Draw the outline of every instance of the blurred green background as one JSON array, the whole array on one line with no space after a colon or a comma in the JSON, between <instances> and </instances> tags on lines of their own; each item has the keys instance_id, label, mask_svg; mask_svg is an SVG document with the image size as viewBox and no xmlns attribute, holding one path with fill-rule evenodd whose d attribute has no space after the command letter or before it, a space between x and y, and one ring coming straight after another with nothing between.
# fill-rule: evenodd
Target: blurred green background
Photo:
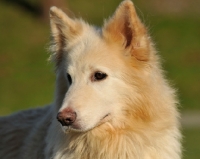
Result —
<instances>
[{"instance_id":1,"label":"blurred green background","mask_svg":"<svg viewBox=\"0 0 200 159\"><path fill-rule=\"evenodd\" d=\"M47 50L49 41L50 33L48 19L48 7L53 3L59 5L72 16L81 17L90 23L101 26L104 19L112 15L120 0L86 0L82 1L78 0L55 1L51 0L2 0L0 3L0 115L6 115L19 110L45 105L53 101L55 80L53 64L47 61L49 54ZM163 59L163 66L167 72L167 76L171 82L177 89L181 105L180 109L182 113L192 112L200 112L200 25L200 0L153 0L149 1L141 0L134 0L135 5L141 18L148 28L152 37L156 44L159 53ZM200 155L200 125L198 126L183 126L183 131L184 137L183 141L184 153L184 159L199 159ZM200 117L194 120L200 120Z\"/></svg>"}]
</instances>

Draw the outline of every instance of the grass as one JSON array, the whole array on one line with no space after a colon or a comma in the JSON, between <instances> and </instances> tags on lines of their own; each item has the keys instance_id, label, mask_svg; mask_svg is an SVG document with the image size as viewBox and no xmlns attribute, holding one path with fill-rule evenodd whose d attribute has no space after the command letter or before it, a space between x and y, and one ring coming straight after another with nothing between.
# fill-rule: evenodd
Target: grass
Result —
<instances>
[{"instance_id":1,"label":"grass","mask_svg":"<svg viewBox=\"0 0 200 159\"><path fill-rule=\"evenodd\" d=\"M200 83L199 85L200 77L200 47L199 43L200 39L200 19L195 19L187 17L185 18L178 18L180 19L172 18L165 18L153 20L153 24L157 24L155 28L153 28L153 33L155 31L154 38L157 43L158 48L160 53L165 60L164 62L164 66L168 72L168 76L173 80L178 90L183 108L184 109L200 109L199 105L200 101L199 99L200 91Z\"/></svg>"},{"instance_id":2,"label":"grass","mask_svg":"<svg viewBox=\"0 0 200 159\"><path fill-rule=\"evenodd\" d=\"M199 159L200 153L200 149L199 145L200 141L200 129L184 129L183 132L184 137L183 140L183 149L184 147L183 154L183 159Z\"/></svg>"},{"instance_id":3,"label":"grass","mask_svg":"<svg viewBox=\"0 0 200 159\"><path fill-rule=\"evenodd\" d=\"M46 50L47 44L49 40L49 31L48 26L40 21L35 19L32 15L26 14L18 8L2 3L1 2L0 9L0 45L1 43L0 52L0 106L1 104L0 111L1 115L10 113L14 111L35 106L42 105L46 104L52 101L53 97L54 83L54 76L53 67L47 61L48 55Z\"/></svg>"}]
</instances>

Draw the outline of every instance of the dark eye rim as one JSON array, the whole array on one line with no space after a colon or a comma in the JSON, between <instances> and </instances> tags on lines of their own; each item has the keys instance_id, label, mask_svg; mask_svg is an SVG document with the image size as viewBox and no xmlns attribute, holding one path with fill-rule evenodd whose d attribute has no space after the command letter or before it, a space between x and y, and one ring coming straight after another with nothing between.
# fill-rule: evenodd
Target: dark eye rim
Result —
<instances>
[{"instance_id":1,"label":"dark eye rim","mask_svg":"<svg viewBox=\"0 0 200 159\"><path fill-rule=\"evenodd\" d=\"M72 84L72 79L70 74L68 72L67 74L67 78L70 85Z\"/></svg>"},{"instance_id":2,"label":"dark eye rim","mask_svg":"<svg viewBox=\"0 0 200 159\"><path fill-rule=\"evenodd\" d=\"M92 78L91 78L93 82L96 81L101 81L107 78L108 75L106 73L99 71L97 71L92 74Z\"/></svg>"}]
</instances>

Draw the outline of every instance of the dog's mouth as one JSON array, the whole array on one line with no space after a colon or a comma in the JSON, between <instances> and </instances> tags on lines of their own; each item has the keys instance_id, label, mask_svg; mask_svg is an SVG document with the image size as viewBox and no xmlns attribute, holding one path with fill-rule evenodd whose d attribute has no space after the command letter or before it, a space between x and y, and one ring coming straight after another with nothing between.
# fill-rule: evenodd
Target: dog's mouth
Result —
<instances>
[{"instance_id":1,"label":"dog's mouth","mask_svg":"<svg viewBox=\"0 0 200 159\"><path fill-rule=\"evenodd\" d=\"M108 122L111 118L111 114L109 113L103 117L97 125L97 126L101 125L106 122Z\"/></svg>"},{"instance_id":2,"label":"dog's mouth","mask_svg":"<svg viewBox=\"0 0 200 159\"><path fill-rule=\"evenodd\" d=\"M95 126L89 129L85 130L79 126L75 125L77 126L70 125L72 126L62 126L63 131L67 133L72 132L86 132L96 128L105 123L111 120L111 114L109 113L107 114L102 118L100 120Z\"/></svg>"},{"instance_id":3,"label":"dog's mouth","mask_svg":"<svg viewBox=\"0 0 200 159\"><path fill-rule=\"evenodd\" d=\"M97 125L92 128L89 130L94 129L104 124L105 123L110 121L111 119L111 114L109 113L107 114L102 118L101 117L100 121L96 124Z\"/></svg>"}]
</instances>

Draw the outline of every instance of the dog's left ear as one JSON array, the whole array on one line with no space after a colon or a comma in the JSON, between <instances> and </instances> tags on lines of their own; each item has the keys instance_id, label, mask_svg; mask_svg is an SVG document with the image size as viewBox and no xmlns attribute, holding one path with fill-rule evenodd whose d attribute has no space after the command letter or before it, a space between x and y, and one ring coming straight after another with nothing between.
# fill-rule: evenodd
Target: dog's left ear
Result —
<instances>
[{"instance_id":1,"label":"dog's left ear","mask_svg":"<svg viewBox=\"0 0 200 159\"><path fill-rule=\"evenodd\" d=\"M59 63L60 59L61 60L63 52L63 50L68 43L74 39L76 39L78 35L80 35L82 31L82 25L80 20L74 19L71 18L60 9L54 6L50 8L50 22L52 39L53 43L50 49L56 55L55 57L57 61L55 62Z\"/></svg>"},{"instance_id":2,"label":"dog's left ear","mask_svg":"<svg viewBox=\"0 0 200 159\"><path fill-rule=\"evenodd\" d=\"M149 57L148 49L150 44L149 39L146 28L144 26L137 15L136 11L132 2L132 1L128 0L124 0L119 6L116 11L114 15L104 24L103 31L103 36L107 41L111 42L118 43L125 49L129 51L130 55L135 57L137 60L144 61L148 61Z\"/></svg>"}]
</instances>

